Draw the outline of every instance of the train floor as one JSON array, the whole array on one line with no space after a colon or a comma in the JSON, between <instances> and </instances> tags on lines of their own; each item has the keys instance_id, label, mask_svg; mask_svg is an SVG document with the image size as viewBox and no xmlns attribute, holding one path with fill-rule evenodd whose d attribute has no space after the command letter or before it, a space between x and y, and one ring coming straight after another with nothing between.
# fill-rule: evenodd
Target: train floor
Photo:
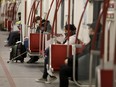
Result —
<instances>
[{"instance_id":1,"label":"train floor","mask_svg":"<svg viewBox=\"0 0 116 87\"><path fill-rule=\"evenodd\" d=\"M43 59L39 59L37 63L33 64L30 64L26 63L29 59L29 57L25 58L25 62L24 63L16 62L18 63L13 62L7 63L8 59L9 61L10 53L10 47L5 47L3 46L7 43L4 42L8 36L9 32L5 31L0 31L0 87L59 87L59 76L58 72L55 72L56 77L57 75L57 80L56 80L50 84L44 83L39 83L34 80L42 77L43 67ZM77 87L75 83L71 81L70 80L69 87Z\"/></svg>"}]
</instances>

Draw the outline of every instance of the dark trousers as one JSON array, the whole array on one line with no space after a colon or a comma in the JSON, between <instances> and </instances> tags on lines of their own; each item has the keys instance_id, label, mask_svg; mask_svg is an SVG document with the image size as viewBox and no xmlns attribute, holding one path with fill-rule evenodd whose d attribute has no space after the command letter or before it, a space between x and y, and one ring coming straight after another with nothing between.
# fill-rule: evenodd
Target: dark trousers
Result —
<instances>
[{"instance_id":1,"label":"dark trousers","mask_svg":"<svg viewBox=\"0 0 116 87\"><path fill-rule=\"evenodd\" d=\"M69 77L72 77L72 67L66 66L68 65L63 65L60 69L59 78L60 82L59 80L60 84L60 86L58 87L68 87L69 83Z\"/></svg>"},{"instance_id":2,"label":"dark trousers","mask_svg":"<svg viewBox=\"0 0 116 87\"><path fill-rule=\"evenodd\" d=\"M8 45L13 45L16 41L17 40L21 39L20 38L20 34L19 31L12 31L11 33L10 31L8 38L7 39L8 41Z\"/></svg>"},{"instance_id":3,"label":"dark trousers","mask_svg":"<svg viewBox=\"0 0 116 87\"><path fill-rule=\"evenodd\" d=\"M47 71L47 65L49 62L49 49L48 47L45 51L45 54L46 56L44 60L44 67L43 78L46 79L47 79L48 74Z\"/></svg>"}]
</instances>

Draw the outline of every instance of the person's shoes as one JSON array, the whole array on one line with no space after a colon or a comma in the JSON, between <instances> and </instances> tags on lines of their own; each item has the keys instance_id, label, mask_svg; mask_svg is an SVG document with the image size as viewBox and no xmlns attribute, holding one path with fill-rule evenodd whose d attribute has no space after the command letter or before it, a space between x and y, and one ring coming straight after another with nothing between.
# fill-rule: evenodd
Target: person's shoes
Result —
<instances>
[{"instance_id":1,"label":"person's shoes","mask_svg":"<svg viewBox=\"0 0 116 87\"><path fill-rule=\"evenodd\" d=\"M10 47L10 45L6 44L7 45L3 45L6 47Z\"/></svg>"},{"instance_id":2,"label":"person's shoes","mask_svg":"<svg viewBox=\"0 0 116 87\"><path fill-rule=\"evenodd\" d=\"M37 61L33 61L31 58L28 62L27 60L27 63L35 63Z\"/></svg>"},{"instance_id":3,"label":"person's shoes","mask_svg":"<svg viewBox=\"0 0 116 87\"><path fill-rule=\"evenodd\" d=\"M49 84L56 80L58 78L55 76L50 76L50 78L44 83L48 83Z\"/></svg>"},{"instance_id":4,"label":"person's shoes","mask_svg":"<svg viewBox=\"0 0 116 87\"><path fill-rule=\"evenodd\" d=\"M6 40L3 42L8 43L8 41Z\"/></svg>"},{"instance_id":5,"label":"person's shoes","mask_svg":"<svg viewBox=\"0 0 116 87\"><path fill-rule=\"evenodd\" d=\"M40 82L44 83L48 80L47 79L41 78L40 79L36 79L36 82Z\"/></svg>"}]
</instances>

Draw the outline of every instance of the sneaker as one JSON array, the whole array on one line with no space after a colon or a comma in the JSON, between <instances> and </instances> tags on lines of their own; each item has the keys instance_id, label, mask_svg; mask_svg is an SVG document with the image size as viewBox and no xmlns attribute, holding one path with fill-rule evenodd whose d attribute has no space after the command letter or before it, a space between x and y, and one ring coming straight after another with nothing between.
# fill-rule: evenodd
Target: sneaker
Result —
<instances>
[{"instance_id":1,"label":"sneaker","mask_svg":"<svg viewBox=\"0 0 116 87\"><path fill-rule=\"evenodd\" d=\"M10 47L10 45L6 44L7 45L3 45L6 47Z\"/></svg>"},{"instance_id":2,"label":"sneaker","mask_svg":"<svg viewBox=\"0 0 116 87\"><path fill-rule=\"evenodd\" d=\"M57 77L55 76L49 76L51 77L47 80L49 81L44 82L50 84L51 83L57 79Z\"/></svg>"},{"instance_id":3,"label":"sneaker","mask_svg":"<svg viewBox=\"0 0 116 87\"><path fill-rule=\"evenodd\" d=\"M36 79L36 82L40 82L44 83L48 80L47 79L41 78L40 79Z\"/></svg>"},{"instance_id":4,"label":"sneaker","mask_svg":"<svg viewBox=\"0 0 116 87\"><path fill-rule=\"evenodd\" d=\"M8 43L8 41L6 40L3 42Z\"/></svg>"}]
</instances>

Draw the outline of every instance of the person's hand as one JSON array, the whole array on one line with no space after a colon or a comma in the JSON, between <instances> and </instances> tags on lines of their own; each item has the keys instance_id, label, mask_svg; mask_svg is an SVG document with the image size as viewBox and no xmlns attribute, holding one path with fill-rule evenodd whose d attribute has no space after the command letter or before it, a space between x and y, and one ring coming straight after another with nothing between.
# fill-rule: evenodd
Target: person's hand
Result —
<instances>
[{"instance_id":1,"label":"person's hand","mask_svg":"<svg viewBox=\"0 0 116 87\"><path fill-rule=\"evenodd\" d=\"M68 63L68 59L65 59L64 63L67 65Z\"/></svg>"}]
</instances>

